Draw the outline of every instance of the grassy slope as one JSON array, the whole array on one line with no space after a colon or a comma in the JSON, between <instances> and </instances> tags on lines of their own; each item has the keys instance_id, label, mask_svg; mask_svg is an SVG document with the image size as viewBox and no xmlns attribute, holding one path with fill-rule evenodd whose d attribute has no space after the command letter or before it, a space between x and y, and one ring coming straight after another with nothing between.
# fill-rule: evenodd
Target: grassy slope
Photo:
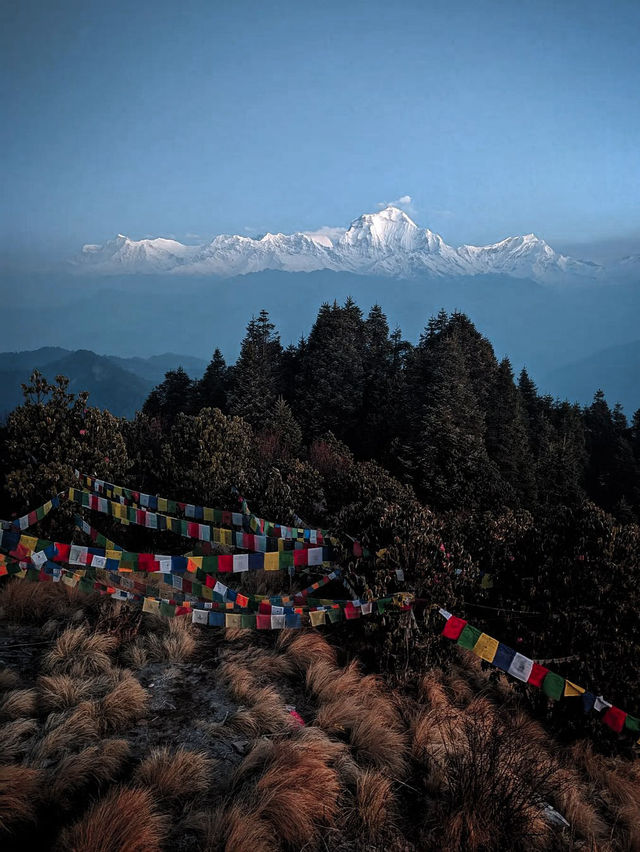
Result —
<instances>
[{"instance_id":1,"label":"grassy slope","mask_svg":"<svg viewBox=\"0 0 640 852\"><path fill-rule=\"evenodd\" d=\"M265 633L195 629L184 618L166 621L112 601L85 596L60 585L6 581L0 590L0 719L0 841L3 849L125 850L194 849L264 852L269 850L568 849L640 849L640 764L599 757L585 741L567 749L552 741L542 727L518 708L517 691L503 678L490 677L468 654L453 657L448 672L433 671L407 689L391 691L378 677L363 674L356 661L347 662L317 631ZM542 814L545 803L554 806L572 825L562 830ZM293 704L307 723L301 728L287 708Z\"/></svg>"}]
</instances>

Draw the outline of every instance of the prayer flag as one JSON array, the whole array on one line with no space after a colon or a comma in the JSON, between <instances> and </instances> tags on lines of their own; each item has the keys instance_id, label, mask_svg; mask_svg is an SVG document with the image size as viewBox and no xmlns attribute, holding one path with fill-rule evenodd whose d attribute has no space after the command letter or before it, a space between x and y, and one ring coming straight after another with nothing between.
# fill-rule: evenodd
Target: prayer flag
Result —
<instances>
[{"instance_id":1,"label":"prayer flag","mask_svg":"<svg viewBox=\"0 0 640 852\"><path fill-rule=\"evenodd\" d=\"M484 633L482 633L473 648L473 652L483 659L490 663L493 662L499 643L498 641Z\"/></svg>"},{"instance_id":2,"label":"prayer flag","mask_svg":"<svg viewBox=\"0 0 640 852\"><path fill-rule=\"evenodd\" d=\"M456 640L459 638L464 628L467 624L467 621L456 616L451 616L447 621L442 632L442 635L449 639Z\"/></svg>"},{"instance_id":3,"label":"prayer flag","mask_svg":"<svg viewBox=\"0 0 640 852\"><path fill-rule=\"evenodd\" d=\"M548 672L543 682L542 689L547 696L555 700L559 700L563 697L565 680L564 678L552 672Z\"/></svg>"},{"instance_id":4,"label":"prayer flag","mask_svg":"<svg viewBox=\"0 0 640 852\"><path fill-rule=\"evenodd\" d=\"M606 711L601 721L616 732L620 733L624 727L627 714L622 710L611 705Z\"/></svg>"},{"instance_id":5,"label":"prayer flag","mask_svg":"<svg viewBox=\"0 0 640 852\"><path fill-rule=\"evenodd\" d=\"M479 629L472 626L467 623L464 627L457 641L459 645L472 651L481 634Z\"/></svg>"},{"instance_id":6,"label":"prayer flag","mask_svg":"<svg viewBox=\"0 0 640 852\"><path fill-rule=\"evenodd\" d=\"M527 682L533 666L533 661L526 657L516 652L507 672L511 675L524 682Z\"/></svg>"}]
</instances>

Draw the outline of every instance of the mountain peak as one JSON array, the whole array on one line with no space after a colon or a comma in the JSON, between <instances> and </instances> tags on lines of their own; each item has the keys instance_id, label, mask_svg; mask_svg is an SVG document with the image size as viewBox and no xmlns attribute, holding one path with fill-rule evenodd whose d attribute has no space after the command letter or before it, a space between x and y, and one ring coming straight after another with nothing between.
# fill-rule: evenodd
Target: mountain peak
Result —
<instances>
[{"instance_id":1,"label":"mountain peak","mask_svg":"<svg viewBox=\"0 0 640 852\"><path fill-rule=\"evenodd\" d=\"M74 264L101 274L153 273L207 275L225 278L269 269L287 272L310 272L322 269L400 278L498 274L544 282L565 280L569 277L598 278L602 271L601 267L557 254L545 241L532 233L509 237L493 245L481 246L462 245L456 248L447 244L440 235L417 225L401 207L390 204L374 212L365 213L352 221L348 229L324 227L314 232L268 233L256 237L221 235L202 245L188 245L166 238L134 240L121 234L102 245L86 244ZM619 269L626 275L635 274L636 262L630 261Z\"/></svg>"}]
</instances>

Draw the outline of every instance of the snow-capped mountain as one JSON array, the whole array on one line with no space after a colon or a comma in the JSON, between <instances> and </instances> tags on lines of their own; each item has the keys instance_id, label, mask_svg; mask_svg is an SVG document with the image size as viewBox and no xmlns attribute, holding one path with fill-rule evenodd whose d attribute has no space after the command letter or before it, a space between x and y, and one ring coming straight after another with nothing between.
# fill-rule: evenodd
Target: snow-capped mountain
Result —
<instances>
[{"instance_id":1,"label":"snow-capped mountain","mask_svg":"<svg viewBox=\"0 0 640 852\"><path fill-rule=\"evenodd\" d=\"M135 241L121 235L103 245L85 245L80 256L73 261L76 268L102 274L133 273L175 273L227 277L270 269L292 272L309 272L323 269L404 278L435 276L479 275L497 273L549 283L574 277L596 279L602 276L602 266L558 254L543 240L532 234L509 238L490 246L449 246L437 233L419 227L403 210L390 206L378 212L363 215L354 220L348 229L328 235L326 229L319 233L267 234L259 238L222 235L203 245L191 246L169 239L147 239Z\"/></svg>"}]
</instances>

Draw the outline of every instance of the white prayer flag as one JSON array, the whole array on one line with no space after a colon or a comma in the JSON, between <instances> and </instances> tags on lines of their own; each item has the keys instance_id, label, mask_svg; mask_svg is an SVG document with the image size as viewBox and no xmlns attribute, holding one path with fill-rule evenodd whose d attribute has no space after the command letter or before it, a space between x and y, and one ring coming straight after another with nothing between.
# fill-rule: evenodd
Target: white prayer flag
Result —
<instances>
[{"instance_id":1,"label":"white prayer flag","mask_svg":"<svg viewBox=\"0 0 640 852\"><path fill-rule=\"evenodd\" d=\"M279 615L272 612L271 619L271 629L284 629L285 627L286 618L285 615Z\"/></svg>"},{"instance_id":2,"label":"white prayer flag","mask_svg":"<svg viewBox=\"0 0 640 852\"><path fill-rule=\"evenodd\" d=\"M34 565L39 568L47 561L47 555L42 551L38 551L31 554L31 560Z\"/></svg>"},{"instance_id":3,"label":"white prayer flag","mask_svg":"<svg viewBox=\"0 0 640 852\"><path fill-rule=\"evenodd\" d=\"M249 558L248 554L235 554L233 557L233 565L232 567L233 573L241 573L249 571Z\"/></svg>"},{"instance_id":4,"label":"white prayer flag","mask_svg":"<svg viewBox=\"0 0 640 852\"><path fill-rule=\"evenodd\" d=\"M104 569L106 564L106 557L97 555L92 555L91 566L99 569Z\"/></svg>"},{"instance_id":5,"label":"white prayer flag","mask_svg":"<svg viewBox=\"0 0 640 852\"><path fill-rule=\"evenodd\" d=\"M612 707L612 704L604 699L601 695L595 698L594 704L594 708L599 712L605 709Z\"/></svg>"},{"instance_id":6,"label":"white prayer flag","mask_svg":"<svg viewBox=\"0 0 640 852\"><path fill-rule=\"evenodd\" d=\"M194 609L192 612L192 623L196 624L207 625L208 623L208 614L207 610Z\"/></svg>"},{"instance_id":7,"label":"white prayer flag","mask_svg":"<svg viewBox=\"0 0 640 852\"><path fill-rule=\"evenodd\" d=\"M317 547L315 548L310 548L308 551L308 565L318 565L322 564L323 558L323 547Z\"/></svg>"},{"instance_id":8,"label":"white prayer flag","mask_svg":"<svg viewBox=\"0 0 640 852\"><path fill-rule=\"evenodd\" d=\"M76 545L72 545L70 549L69 564L82 565L86 565L86 560L88 553L88 548L86 547Z\"/></svg>"},{"instance_id":9,"label":"white prayer flag","mask_svg":"<svg viewBox=\"0 0 640 852\"><path fill-rule=\"evenodd\" d=\"M527 682L533 666L533 661L518 653L516 653L508 669L508 673L520 680L524 682Z\"/></svg>"}]
</instances>

